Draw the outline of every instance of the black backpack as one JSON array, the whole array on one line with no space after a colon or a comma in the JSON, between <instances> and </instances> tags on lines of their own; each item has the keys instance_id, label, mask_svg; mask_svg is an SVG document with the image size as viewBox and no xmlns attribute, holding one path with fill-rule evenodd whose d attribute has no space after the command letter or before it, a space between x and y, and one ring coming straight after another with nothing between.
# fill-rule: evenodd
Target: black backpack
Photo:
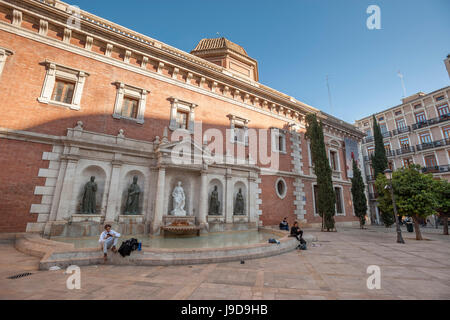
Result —
<instances>
[{"instance_id":1,"label":"black backpack","mask_svg":"<svg viewBox=\"0 0 450 320\"><path fill-rule=\"evenodd\" d=\"M131 239L123 241L118 251L121 255L123 257L128 256L130 255L132 251L137 250L139 244L138 243L137 239L133 238L131 238Z\"/></svg>"}]
</instances>

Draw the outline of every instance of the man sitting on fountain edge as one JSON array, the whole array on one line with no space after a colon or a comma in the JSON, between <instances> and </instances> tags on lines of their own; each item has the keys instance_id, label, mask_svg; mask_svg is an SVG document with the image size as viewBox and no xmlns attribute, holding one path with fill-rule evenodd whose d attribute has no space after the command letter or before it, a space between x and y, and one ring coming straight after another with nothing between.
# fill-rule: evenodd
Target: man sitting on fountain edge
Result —
<instances>
[{"instance_id":1,"label":"man sitting on fountain edge","mask_svg":"<svg viewBox=\"0 0 450 320\"><path fill-rule=\"evenodd\" d=\"M99 241L103 248L104 256L104 261L108 260L107 259L107 251L110 247L114 253L118 253L116 248L120 234L117 232L111 229L111 225L107 224L106 226L105 224L105 229L100 236Z\"/></svg>"}]
</instances>

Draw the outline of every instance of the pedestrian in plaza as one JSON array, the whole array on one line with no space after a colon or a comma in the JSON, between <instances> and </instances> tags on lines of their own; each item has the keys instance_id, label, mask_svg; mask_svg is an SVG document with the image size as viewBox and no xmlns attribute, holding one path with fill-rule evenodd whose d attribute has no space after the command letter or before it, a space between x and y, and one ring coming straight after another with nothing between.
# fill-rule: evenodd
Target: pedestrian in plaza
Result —
<instances>
[{"instance_id":1,"label":"pedestrian in plaza","mask_svg":"<svg viewBox=\"0 0 450 320\"><path fill-rule=\"evenodd\" d=\"M116 247L121 234L111 229L111 225L107 224L106 226L105 224L105 229L100 236L99 241L103 249L104 255L104 260L106 263L107 259L107 251L110 247L114 253L118 253Z\"/></svg>"}]
</instances>

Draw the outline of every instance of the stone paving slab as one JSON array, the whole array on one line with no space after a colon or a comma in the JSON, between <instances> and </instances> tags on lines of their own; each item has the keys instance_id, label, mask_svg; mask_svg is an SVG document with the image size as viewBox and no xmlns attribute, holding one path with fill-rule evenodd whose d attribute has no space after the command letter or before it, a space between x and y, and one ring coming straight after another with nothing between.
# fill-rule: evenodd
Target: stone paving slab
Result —
<instances>
[{"instance_id":1,"label":"stone paving slab","mask_svg":"<svg viewBox=\"0 0 450 320\"><path fill-rule=\"evenodd\" d=\"M38 271L39 259L16 251L12 243L0 243L0 299L31 299L72 300L76 299L97 300L108 299L191 300L195 299L224 300L246 299L261 300L281 299L285 300L360 299L450 299L450 237L437 234L427 234L428 241L418 241L406 238L406 245L396 244L396 235L378 228L367 229L345 228L332 233L323 233L313 230L306 231L319 237L319 241L305 251L293 251L277 256L248 260L243 265L239 261L213 264L173 266L132 266L102 265L81 267L81 290L67 290L66 285L67 275L64 270L52 271ZM367 290L368 265L378 265L381 269L381 290ZM24 272L33 272L30 276L12 280L7 277Z\"/></svg>"}]
</instances>

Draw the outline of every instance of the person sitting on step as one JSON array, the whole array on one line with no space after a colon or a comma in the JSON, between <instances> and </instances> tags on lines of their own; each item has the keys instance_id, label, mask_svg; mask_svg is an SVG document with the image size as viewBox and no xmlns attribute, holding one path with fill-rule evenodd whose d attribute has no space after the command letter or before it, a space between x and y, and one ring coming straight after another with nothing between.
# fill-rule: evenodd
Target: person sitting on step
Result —
<instances>
[{"instance_id":1,"label":"person sitting on step","mask_svg":"<svg viewBox=\"0 0 450 320\"><path fill-rule=\"evenodd\" d=\"M303 244L307 242L302 238L303 236L303 230L301 230L299 226L297 221L295 221L291 229L290 236L292 237L296 237L297 239L300 243L298 247L296 248L299 248L301 244Z\"/></svg>"},{"instance_id":2,"label":"person sitting on step","mask_svg":"<svg viewBox=\"0 0 450 320\"><path fill-rule=\"evenodd\" d=\"M111 229L111 225L107 224L106 226L105 224L105 229L100 236L99 241L103 249L104 255L104 261L108 260L107 259L107 251L110 247L114 253L118 253L116 248L118 241L118 240L121 235L117 232Z\"/></svg>"},{"instance_id":3,"label":"person sitting on step","mask_svg":"<svg viewBox=\"0 0 450 320\"><path fill-rule=\"evenodd\" d=\"M287 221L287 217L285 217L281 223L279 225L280 230L284 230L289 231L289 226Z\"/></svg>"}]
</instances>

